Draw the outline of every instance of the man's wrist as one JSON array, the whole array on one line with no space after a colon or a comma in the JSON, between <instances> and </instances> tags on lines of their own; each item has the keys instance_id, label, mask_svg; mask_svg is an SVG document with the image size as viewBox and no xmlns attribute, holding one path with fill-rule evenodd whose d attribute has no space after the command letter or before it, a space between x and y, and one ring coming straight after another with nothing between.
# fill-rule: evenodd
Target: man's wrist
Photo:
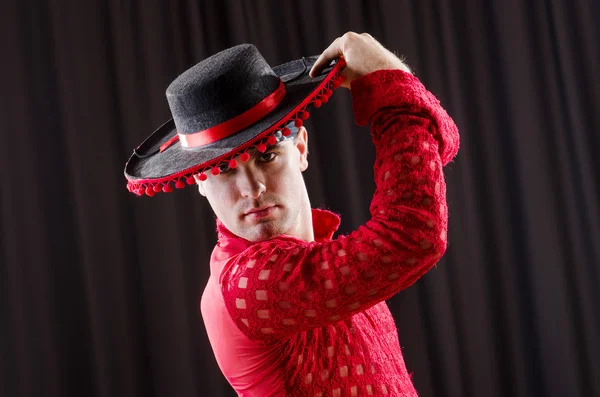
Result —
<instances>
[{"instance_id":1,"label":"man's wrist","mask_svg":"<svg viewBox=\"0 0 600 397\"><path fill-rule=\"evenodd\" d=\"M401 70L408 73L412 75L413 74L411 69L404 63L400 61L396 62L392 62L388 61L387 62L383 62L379 65L366 73L362 75L357 77L358 78L359 78L371 73L382 70Z\"/></svg>"}]
</instances>

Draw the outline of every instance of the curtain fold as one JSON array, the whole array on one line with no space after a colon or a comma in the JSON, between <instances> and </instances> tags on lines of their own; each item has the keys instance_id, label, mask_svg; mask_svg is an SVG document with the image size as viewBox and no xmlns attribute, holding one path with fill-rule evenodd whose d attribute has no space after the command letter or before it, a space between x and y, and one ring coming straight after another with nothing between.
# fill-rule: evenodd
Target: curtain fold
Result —
<instances>
[{"instance_id":1,"label":"curtain fold","mask_svg":"<svg viewBox=\"0 0 600 397\"><path fill-rule=\"evenodd\" d=\"M435 94L460 128L461 148L458 157L445 168L449 214L448 250L440 263L413 286L387 301L396 320L407 367L421 396L600 396L600 134L599 33L600 2L587 0L477 1L473 0L349 1L124 1L74 2L27 0L2 4L0 38L6 56L1 64L4 93L0 97L0 177L0 396L235 396L216 364L200 315L199 300L209 275L209 256L216 240L214 216L208 204L193 187L169 194L138 198L127 191L122 169L132 150L170 116L164 92L169 83L190 66L225 48L242 43L254 43L272 66L307 55L317 55L345 31L369 32L387 48L402 56L429 90ZM310 157L305 177L312 205L342 213L341 233L347 233L367 221L374 186L372 168L374 152L367 129L354 125L349 91L342 89L308 120Z\"/></svg>"}]
</instances>

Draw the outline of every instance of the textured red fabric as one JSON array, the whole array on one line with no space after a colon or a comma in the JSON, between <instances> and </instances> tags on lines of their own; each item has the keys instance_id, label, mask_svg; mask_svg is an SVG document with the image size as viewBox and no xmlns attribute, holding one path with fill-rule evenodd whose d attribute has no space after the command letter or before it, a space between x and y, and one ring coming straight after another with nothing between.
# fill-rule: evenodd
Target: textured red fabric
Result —
<instances>
[{"instance_id":1,"label":"textured red fabric","mask_svg":"<svg viewBox=\"0 0 600 397\"><path fill-rule=\"evenodd\" d=\"M417 396L404 364L394 321L384 301L413 283L439 261L447 246L447 221L446 188L442 167L453 159L460 147L457 127L435 97L414 76L399 70L383 70L369 74L351 82L355 122L360 125L371 123L371 133L376 152L374 171L376 190L370 207L372 219L348 235L331 238L339 224L339 219L331 214L313 212L316 241L310 243L285 235L264 242L252 243L235 236L218 223L219 241L211 259L211 269L221 294L218 301L226 307L219 314L230 318L220 324L235 324L236 339L250 346L234 366L231 355L237 347L225 344L213 323L216 319L203 295L203 314L215 354L225 375L241 396ZM237 368L244 368L244 375L234 374Z\"/></svg>"}]
</instances>

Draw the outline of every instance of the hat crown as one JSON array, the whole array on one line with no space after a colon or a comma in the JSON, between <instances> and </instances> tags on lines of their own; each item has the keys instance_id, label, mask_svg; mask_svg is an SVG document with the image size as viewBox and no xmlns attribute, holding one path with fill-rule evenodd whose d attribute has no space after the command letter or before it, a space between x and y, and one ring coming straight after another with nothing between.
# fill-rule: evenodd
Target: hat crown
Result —
<instances>
[{"instance_id":1,"label":"hat crown","mask_svg":"<svg viewBox=\"0 0 600 397\"><path fill-rule=\"evenodd\" d=\"M166 94L169 105L178 133L183 134L190 134L208 129L227 121L241 114L255 106L278 88L281 81L253 44L242 44L222 51L209 57L195 65L183 73L172 82L166 90Z\"/></svg>"}]
</instances>

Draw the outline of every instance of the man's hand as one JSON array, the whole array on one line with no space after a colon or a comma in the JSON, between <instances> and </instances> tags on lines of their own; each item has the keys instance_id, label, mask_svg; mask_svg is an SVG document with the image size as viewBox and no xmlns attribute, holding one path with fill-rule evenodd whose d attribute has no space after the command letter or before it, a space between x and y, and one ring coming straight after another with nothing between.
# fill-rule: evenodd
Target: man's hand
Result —
<instances>
[{"instance_id":1,"label":"man's hand","mask_svg":"<svg viewBox=\"0 0 600 397\"><path fill-rule=\"evenodd\" d=\"M331 44L319 57L313 66L310 72L310 76L314 77L327 65L334 59L343 56L347 64L342 73L347 78L341 85L349 89L351 81L355 79L377 70L388 69L400 69L406 72L411 73L410 69L394 54L385 48L376 40L372 36L367 33L358 34L353 32L348 32L334 40Z\"/></svg>"}]
</instances>

